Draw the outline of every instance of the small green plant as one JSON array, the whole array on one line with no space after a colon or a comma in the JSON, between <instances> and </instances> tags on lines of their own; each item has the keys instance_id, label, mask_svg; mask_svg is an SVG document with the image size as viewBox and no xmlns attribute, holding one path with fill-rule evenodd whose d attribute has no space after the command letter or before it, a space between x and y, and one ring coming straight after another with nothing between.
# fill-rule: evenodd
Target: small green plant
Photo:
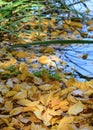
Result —
<instances>
[{"instance_id":1,"label":"small green plant","mask_svg":"<svg viewBox=\"0 0 93 130\"><path fill-rule=\"evenodd\" d=\"M33 72L34 75L38 77L43 77L44 74L46 74L48 78L49 76L50 79L57 80L61 80L61 77L57 71L53 72L52 71L43 69L44 70L36 71L38 72Z\"/></svg>"},{"instance_id":2,"label":"small green plant","mask_svg":"<svg viewBox=\"0 0 93 130\"><path fill-rule=\"evenodd\" d=\"M6 69L9 70L10 72L14 72L16 68L15 67L14 65L10 66Z\"/></svg>"}]
</instances>

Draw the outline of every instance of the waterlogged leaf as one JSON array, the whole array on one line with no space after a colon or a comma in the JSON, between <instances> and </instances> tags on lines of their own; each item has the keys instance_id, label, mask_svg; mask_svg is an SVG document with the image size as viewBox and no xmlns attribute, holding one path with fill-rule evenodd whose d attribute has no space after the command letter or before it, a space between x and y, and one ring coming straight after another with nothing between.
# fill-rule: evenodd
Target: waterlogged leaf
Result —
<instances>
[{"instance_id":1,"label":"waterlogged leaf","mask_svg":"<svg viewBox=\"0 0 93 130\"><path fill-rule=\"evenodd\" d=\"M20 114L22 112L23 108L24 107L17 107L13 109L12 109L10 113L9 112L10 116L14 116Z\"/></svg>"},{"instance_id":2,"label":"waterlogged leaf","mask_svg":"<svg viewBox=\"0 0 93 130\"><path fill-rule=\"evenodd\" d=\"M76 115L83 111L84 107L82 103L80 101L75 104L71 106L70 107L68 111L69 114L72 115Z\"/></svg>"}]
</instances>

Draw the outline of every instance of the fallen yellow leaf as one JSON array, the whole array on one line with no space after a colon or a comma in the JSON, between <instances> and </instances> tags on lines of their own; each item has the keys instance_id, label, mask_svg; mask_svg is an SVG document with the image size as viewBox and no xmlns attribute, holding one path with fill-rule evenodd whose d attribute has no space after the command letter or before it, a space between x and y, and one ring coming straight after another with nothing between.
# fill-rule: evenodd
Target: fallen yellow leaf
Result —
<instances>
[{"instance_id":1,"label":"fallen yellow leaf","mask_svg":"<svg viewBox=\"0 0 93 130\"><path fill-rule=\"evenodd\" d=\"M88 31L93 31L93 26L89 26L91 27L88 27Z\"/></svg>"},{"instance_id":2,"label":"fallen yellow leaf","mask_svg":"<svg viewBox=\"0 0 93 130\"><path fill-rule=\"evenodd\" d=\"M67 130L75 130L70 127L70 124L74 122L74 116L65 116L67 117L63 117L60 121L59 126L58 124L58 129L56 130L65 130L64 128L66 128L66 130ZM72 129L67 129L70 128Z\"/></svg>"},{"instance_id":3,"label":"fallen yellow leaf","mask_svg":"<svg viewBox=\"0 0 93 130\"><path fill-rule=\"evenodd\" d=\"M21 52L17 52L16 56L19 58L25 58L26 57L28 53L26 52L27 51L23 52L19 51Z\"/></svg>"},{"instance_id":4,"label":"fallen yellow leaf","mask_svg":"<svg viewBox=\"0 0 93 130\"><path fill-rule=\"evenodd\" d=\"M71 106L70 107L68 111L69 114L72 115L76 115L81 112L82 112L84 108L83 104L79 101L80 102L78 102L75 104Z\"/></svg>"},{"instance_id":5,"label":"fallen yellow leaf","mask_svg":"<svg viewBox=\"0 0 93 130\"><path fill-rule=\"evenodd\" d=\"M48 64L52 61L46 56L42 56L38 58L38 61L42 64Z\"/></svg>"},{"instance_id":6,"label":"fallen yellow leaf","mask_svg":"<svg viewBox=\"0 0 93 130\"><path fill-rule=\"evenodd\" d=\"M23 108L24 107L17 107L13 109L12 109L10 113L9 112L10 116L14 116L20 114L22 112Z\"/></svg>"}]
</instances>

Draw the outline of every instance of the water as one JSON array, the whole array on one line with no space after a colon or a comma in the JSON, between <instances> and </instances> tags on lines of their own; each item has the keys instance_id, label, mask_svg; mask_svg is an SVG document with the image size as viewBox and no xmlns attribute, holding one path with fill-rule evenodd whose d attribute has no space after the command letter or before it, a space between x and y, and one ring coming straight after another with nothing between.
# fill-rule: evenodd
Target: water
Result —
<instances>
[{"instance_id":1,"label":"water","mask_svg":"<svg viewBox=\"0 0 93 130\"><path fill-rule=\"evenodd\" d=\"M79 46L75 45L72 45L66 48L69 50L64 53L66 62L67 62L68 66L73 67L74 70L83 76L84 76L88 77L93 78L93 44L87 44L83 45L77 45Z\"/></svg>"}]
</instances>

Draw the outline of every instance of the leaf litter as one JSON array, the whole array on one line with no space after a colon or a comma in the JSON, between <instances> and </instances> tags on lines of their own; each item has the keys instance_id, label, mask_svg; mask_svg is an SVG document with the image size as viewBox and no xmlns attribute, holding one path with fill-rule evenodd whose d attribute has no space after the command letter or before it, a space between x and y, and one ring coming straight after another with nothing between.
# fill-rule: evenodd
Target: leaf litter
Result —
<instances>
[{"instance_id":1,"label":"leaf litter","mask_svg":"<svg viewBox=\"0 0 93 130\"><path fill-rule=\"evenodd\" d=\"M3 130L19 130L17 129L24 130L93 130L93 80L88 81L84 82L80 82L72 78L67 79L65 74L62 73L62 68L58 68L57 64L60 62L62 67L66 65L66 63L60 59L56 54L55 56L55 50L52 46L48 47L44 46L36 46L29 48L20 48L8 51L7 50L8 43L10 42L8 34L3 37L4 41L1 43L0 54L0 129ZM19 37L23 40L20 41L13 37L11 37L12 44L23 44L27 42L31 42L37 40L43 40L59 38L64 39L82 39L82 37L87 37L88 33L82 31L83 25L80 21L78 23L77 21L65 20L61 26L57 26L56 22L53 18L49 20L47 19L42 19L41 24L41 30L40 37L38 37L38 33L34 32L30 33L22 32L18 32ZM34 20L30 22L24 22L24 27L22 22L20 24L20 28L28 29L25 27L27 25L34 30L38 29L37 28L38 22ZM93 31L93 25L92 27L93 21L89 20L85 23L87 26L87 30L91 32ZM83 55L82 58L87 59L86 55ZM90 36L92 39L93 35ZM56 73L53 71L56 70Z\"/></svg>"},{"instance_id":2,"label":"leaf litter","mask_svg":"<svg viewBox=\"0 0 93 130\"><path fill-rule=\"evenodd\" d=\"M25 130L65 130L63 129L70 130L92 130L93 128L93 80L88 81L84 82L80 82L72 78L67 79L64 73L63 75L57 65L57 62L63 62L60 58L55 55L55 51L52 47L43 49L43 47L41 51L41 47L37 46L36 46L35 50L32 49L24 50L21 48L18 50L12 50L6 55L4 60L0 62L0 129L5 130L18 130L16 129ZM45 67L45 66L51 69L55 69L57 72L54 77L53 73L50 77L50 71L48 71ZM6 60L5 61L6 57L10 57L10 59ZM5 49L3 53L7 53ZM42 70L41 71L38 72L35 70ZM57 78L57 73L59 77L61 78ZM44 68L43 70L40 68ZM64 62L63 65L65 65Z\"/></svg>"}]
</instances>

